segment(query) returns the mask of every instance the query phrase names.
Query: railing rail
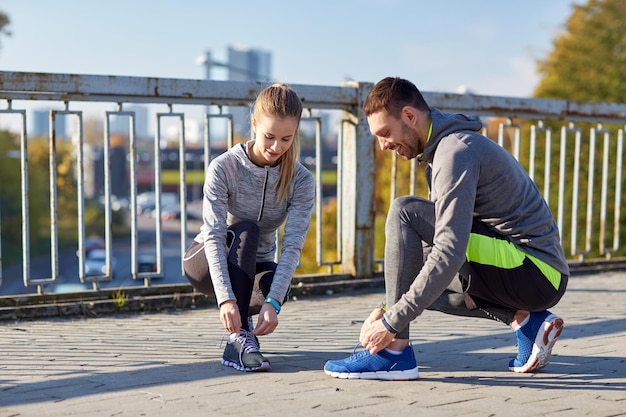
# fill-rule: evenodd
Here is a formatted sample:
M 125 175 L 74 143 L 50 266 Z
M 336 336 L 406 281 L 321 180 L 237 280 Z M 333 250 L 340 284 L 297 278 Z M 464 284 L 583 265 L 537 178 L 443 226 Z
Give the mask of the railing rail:
M 19 139 L 22 259 L 19 271 L 22 289 L 45 293 L 49 284 L 59 284 L 64 278 L 59 270 L 57 173 L 59 169 L 57 150 L 63 138 L 57 127 L 59 118 L 77 121 L 72 137 L 78 203 L 77 272 L 69 280 L 91 284 L 95 289 L 113 281 L 114 270 L 111 225 L 115 168 L 111 167 L 112 118 L 129 118 L 125 131 L 128 149 L 130 224 L 130 241 L 127 274 L 141 286 L 150 286 L 165 275 L 183 276 L 182 263 L 168 271 L 164 262 L 165 251 L 178 252 L 175 257 L 180 260 L 189 241 L 188 172 L 189 127 L 197 118 L 204 128 L 196 145 L 203 149 L 203 167 L 209 163 L 216 141 L 211 127 L 224 121 L 227 129 L 219 135 L 229 147 L 234 143 L 233 120 L 226 108 L 250 106 L 264 83 L 89 75 L 0 72 L 0 131 L 5 119 L 19 119 L 10 129 Z M 572 264 L 623 262 L 624 256 L 621 208 L 624 202 L 622 182 L 624 128 L 626 121 L 626 104 L 583 103 L 558 100 L 500 97 L 423 92 L 428 103 L 445 111 L 479 115 L 485 120 L 484 132 L 510 151 L 529 172 L 553 210 Z M 309 124 L 315 158 L 311 168 L 316 176 L 317 199 L 316 203 L 315 246 L 317 266 L 329 268 L 327 275 L 341 274 L 359 278 L 373 277 L 380 269 L 380 241 L 376 247 L 376 219 L 384 215 L 386 207 L 376 207 L 376 177 L 384 174 L 375 169 L 382 158 L 390 158 L 390 200 L 402 193 L 425 193 L 416 161 L 399 161 L 392 155 L 378 156 L 361 107 L 373 84 L 352 82 L 337 86 L 292 85 L 302 99 L 306 113 L 303 118 L 303 130 Z M 161 214 L 164 173 L 162 167 L 163 141 L 174 141 L 178 151 L 177 186 L 181 212 L 178 246 L 166 248 L 161 216 L 154 218 L 156 265 L 155 271 L 141 272 L 138 267 L 143 231 L 137 209 L 140 149 L 138 114 L 130 105 L 150 105 L 156 132 L 150 142 L 153 148 L 153 187 L 156 192 L 155 211 Z M 33 171 L 29 159 L 29 112 L 36 106 L 49 108 L 48 142 L 50 189 L 50 273 L 32 277 L 28 180 Z M 85 202 L 90 179 L 85 170 L 89 165 L 84 151 L 90 147 L 85 132 L 85 120 L 93 112 L 104 118 L 103 157 L 104 188 L 101 192 L 106 220 L 104 235 L 106 257 L 104 270 L 100 274 L 88 275 L 85 270 L 86 255 Z M 323 232 L 322 225 L 325 194 L 322 178 L 326 170 L 323 154 L 329 146 L 336 146 L 334 196 L 337 203 L 335 254 L 325 254 L 323 242 L 334 238 Z M 7 244 L 0 239 L 0 296 L 8 281 L 16 282 L 15 271 L 9 274 L 1 253 Z M 165 125 L 169 119 L 177 125 L 175 138 L 168 137 Z

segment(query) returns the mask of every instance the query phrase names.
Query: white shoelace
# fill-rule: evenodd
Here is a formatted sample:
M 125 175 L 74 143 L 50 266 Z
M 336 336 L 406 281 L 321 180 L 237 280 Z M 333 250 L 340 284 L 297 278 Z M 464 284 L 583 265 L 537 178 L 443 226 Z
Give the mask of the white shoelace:
M 241 352 L 251 353 L 255 353 L 259 352 L 259 346 L 257 345 L 255 337 L 249 332 L 241 328 L 240 335 L 236 337 L 242 346 Z

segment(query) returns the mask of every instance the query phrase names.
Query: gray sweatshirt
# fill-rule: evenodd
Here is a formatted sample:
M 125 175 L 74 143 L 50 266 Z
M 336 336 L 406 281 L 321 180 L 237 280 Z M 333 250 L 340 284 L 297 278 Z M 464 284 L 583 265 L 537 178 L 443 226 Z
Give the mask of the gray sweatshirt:
M 228 272 L 226 247 L 227 226 L 245 220 L 255 222 L 260 227 L 260 240 L 257 252 L 257 262 L 274 261 L 277 249 L 277 230 L 285 222 L 281 254 L 270 291 L 268 296 L 281 302 L 286 295 L 296 268 L 299 263 L 302 249 L 309 226 L 315 199 L 315 186 L 312 173 L 298 161 L 288 200 L 279 204 L 276 191 L 279 174 L 279 165 L 262 167 L 253 163 L 248 156 L 245 144 L 238 144 L 216 158 L 209 164 L 204 185 L 203 214 L 203 223 L 199 234 L 195 237 L 195 241 L 203 243 L 218 304 L 230 299 L 235 299 Z
M 431 108 L 432 134 L 420 159 L 428 163 L 430 171 L 430 198 L 435 204 L 435 219 L 434 245 L 417 277 L 410 288 L 395 305 L 389 307 L 385 315 L 386 320 L 395 330 L 404 328 L 438 297 L 448 286 L 466 260 L 466 251 L 474 216 L 499 233 L 523 251 L 547 263 L 565 275 L 569 275 L 569 269 L 560 241 L 559 231 L 548 206 L 536 186 L 515 158 L 498 144 L 477 132 L 483 127 L 480 119 L 459 114 L 446 114 L 435 108 Z

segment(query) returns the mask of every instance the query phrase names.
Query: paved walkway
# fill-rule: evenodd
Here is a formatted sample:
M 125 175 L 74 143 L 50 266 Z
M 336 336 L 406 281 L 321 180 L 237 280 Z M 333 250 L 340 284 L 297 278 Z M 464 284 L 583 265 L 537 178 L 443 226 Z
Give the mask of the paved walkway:
M 220 343 L 223 336 L 216 309 L 101 317 L 0 322 L 0 416 L 299 416 L 379 416 L 390 413 L 399 416 L 617 416 L 626 416 L 626 273 L 614 272 L 573 277 L 563 301 L 553 310 L 563 316 L 566 327 L 553 352 L 552 362 L 538 374 L 517 374 L 507 371 L 508 359 L 516 354 L 514 335 L 499 323 L 428 312 L 412 324 L 413 345 L 420 367 L 420 380 L 405 382 L 340 380 L 328 377 L 321 371 L 325 361 L 349 355 L 358 337 L 361 322 L 380 298 L 380 294 L 338 295 L 289 302 L 280 317 L 282 323 L 274 334 L 261 339 L 262 349 L 272 364 L 272 372 L 243 374 L 219 363 L 223 348 Z

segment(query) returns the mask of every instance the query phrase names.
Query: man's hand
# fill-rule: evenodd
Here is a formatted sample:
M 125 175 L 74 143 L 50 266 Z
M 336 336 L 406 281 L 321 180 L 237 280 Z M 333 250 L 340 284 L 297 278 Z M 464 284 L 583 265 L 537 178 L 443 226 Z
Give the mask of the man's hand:
M 364 322 L 364 323 L 361 328 L 360 335 L 359 339 L 360 343 L 364 345 L 364 335 L 365 329 L 377 320 L 378 320 L 383 316 L 384 312 L 381 308 L 375 308 L 370 314 Z
M 361 329 L 360 339 L 360 343 L 373 355 L 380 351 L 389 345 L 395 337 L 395 334 L 389 332 L 382 322 L 381 319 L 384 313 L 382 309 L 375 309 L 365 321 Z

